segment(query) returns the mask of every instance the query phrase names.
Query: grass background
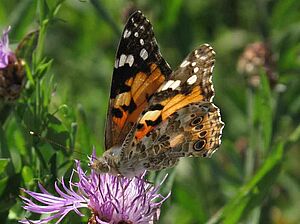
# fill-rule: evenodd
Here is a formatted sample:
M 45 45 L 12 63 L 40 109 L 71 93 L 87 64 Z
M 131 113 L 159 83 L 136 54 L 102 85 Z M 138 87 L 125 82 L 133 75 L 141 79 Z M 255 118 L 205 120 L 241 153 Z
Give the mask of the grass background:
M 84 1 L 68 0 L 63 1 L 1 0 L 0 5 L 0 31 L 11 24 L 10 41 L 13 49 L 29 31 L 40 29 L 37 48 L 32 55 L 28 56 L 27 81 L 20 98 L 14 102 L 0 102 L 0 196 L 0 217 L 3 223 L 14 223 L 25 216 L 20 199 L 20 187 L 37 191 L 37 181 L 42 182 L 50 190 L 56 178 L 69 175 L 73 167 L 73 158 L 85 160 L 95 145 L 99 155 L 103 152 L 105 118 L 114 58 L 123 26 L 130 11 L 135 8 L 139 9 L 150 19 L 163 56 L 174 69 L 192 49 L 203 43 L 210 43 L 216 52 L 216 62 L 213 80 L 216 93 L 214 101 L 221 110 L 222 118 L 226 125 L 223 131 L 222 145 L 212 159 L 184 158 L 174 170 L 163 171 L 171 174 L 162 192 L 172 191 L 172 196 L 163 206 L 160 223 L 300 223 L 300 204 L 299 144 L 300 128 L 300 78 L 300 2 L 296 0 L 194 1 L 190 0 L 140 1 L 97 0 Z M 278 91 L 270 88 L 263 68 L 260 72 L 261 83 L 257 88 L 250 88 L 243 76 L 237 72 L 238 59 L 248 44 L 258 41 L 263 41 L 269 44 L 276 62 L 275 71 L 278 75 L 278 82 L 284 91 Z M 70 214 L 62 223 L 79 223 L 87 221 L 88 216 L 79 221 L 78 216 Z M 39 133 L 39 137 L 30 135 L 29 130 Z M 26 214 L 26 216 L 34 219 L 39 216 Z M 51 140 L 63 146 L 52 144 Z

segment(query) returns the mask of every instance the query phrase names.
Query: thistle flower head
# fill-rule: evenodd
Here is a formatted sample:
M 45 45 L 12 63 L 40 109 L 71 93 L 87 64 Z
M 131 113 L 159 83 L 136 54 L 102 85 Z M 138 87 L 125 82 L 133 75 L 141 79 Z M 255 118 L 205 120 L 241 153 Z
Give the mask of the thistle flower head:
M 14 52 L 13 53 L 9 47 L 9 43 L 8 34 L 10 30 L 10 26 L 7 29 L 3 31 L 3 35 L 0 39 L 0 101 L 4 100 L 5 101 L 11 101 L 16 99 L 19 97 L 24 83 L 25 71 L 24 60 L 18 59 Z
M 277 76 L 274 69 L 275 65 L 275 60 L 270 48 L 267 43 L 259 42 L 254 42 L 256 43 L 249 44 L 244 50 L 238 61 L 237 68 L 238 72 L 242 74 L 247 78 L 248 84 L 252 87 L 257 88 L 260 84 L 261 80 L 260 79 L 260 69 L 265 72 L 272 88 L 277 84 Z
M 56 218 L 58 224 L 69 212 L 73 211 L 80 216 L 84 216 L 78 209 L 85 208 L 91 209 L 91 215 L 88 223 L 95 224 L 139 223 L 141 224 L 154 223 L 158 220 L 161 205 L 169 196 L 164 197 L 158 193 L 159 187 L 155 187 L 144 180 L 144 175 L 130 179 L 124 177 L 114 176 L 107 174 L 97 174 L 92 170 L 89 175 L 81 169 L 80 161 L 76 161 L 76 168 L 73 172 L 69 182 L 69 187 L 66 186 L 64 179 L 60 182 L 63 187 L 59 188 L 57 183 L 55 183 L 55 189 L 58 195 L 57 197 L 51 194 L 39 184 L 40 193 L 24 190 L 25 193 L 32 197 L 31 199 L 21 196 L 25 204 L 24 209 L 31 212 L 42 214 L 50 214 L 49 216 L 38 220 L 21 220 L 20 223 L 47 223 Z M 73 174 L 77 175 L 79 180 L 76 183 L 73 179 Z M 95 152 L 91 158 L 94 158 Z M 32 199 L 36 199 L 34 203 Z
M 14 54 L 10 48 L 9 47 L 9 43 L 8 34 L 10 30 L 10 27 L 7 28 L 7 29 L 3 31 L 3 34 L 0 40 L 0 69 L 3 68 L 7 67 L 8 63 L 9 65 L 10 58 L 15 58 Z

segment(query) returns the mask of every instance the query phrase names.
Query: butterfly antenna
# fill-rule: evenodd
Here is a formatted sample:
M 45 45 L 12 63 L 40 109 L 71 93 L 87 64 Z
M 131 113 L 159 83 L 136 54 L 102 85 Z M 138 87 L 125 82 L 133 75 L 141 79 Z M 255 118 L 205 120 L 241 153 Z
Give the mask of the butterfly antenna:
M 49 139 L 45 137 L 44 137 L 39 134 L 35 132 L 30 130 L 29 133 L 31 135 L 37 137 L 42 140 L 49 143 L 54 145 L 60 148 L 67 150 L 67 151 L 71 149 L 69 148 L 68 148 L 61 144 L 52 140 L 53 139 Z M 73 152 L 78 154 L 81 155 L 86 156 L 86 154 L 81 152 L 77 150 L 73 150 Z

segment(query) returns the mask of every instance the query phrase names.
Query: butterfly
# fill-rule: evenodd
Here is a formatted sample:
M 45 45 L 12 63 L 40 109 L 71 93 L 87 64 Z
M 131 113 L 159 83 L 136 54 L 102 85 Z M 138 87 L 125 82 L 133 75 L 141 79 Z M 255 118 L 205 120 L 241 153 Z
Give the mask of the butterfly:
M 130 177 L 137 176 L 147 170 L 159 170 L 175 166 L 182 157 L 208 157 L 213 154 L 221 144 L 221 137 L 224 124 L 221 120 L 220 110 L 212 102 L 214 95 L 214 90 L 212 82 L 212 75 L 215 59 L 215 53 L 209 44 L 203 44 L 190 53 L 175 71 L 172 70 L 161 54 L 156 40 L 154 36 L 153 28 L 149 21 L 140 11 L 135 11 L 128 20 L 123 31 L 116 56 L 113 73 L 105 134 L 105 146 L 106 150 L 102 156 L 91 163 L 91 168 L 98 173 L 108 173 Z

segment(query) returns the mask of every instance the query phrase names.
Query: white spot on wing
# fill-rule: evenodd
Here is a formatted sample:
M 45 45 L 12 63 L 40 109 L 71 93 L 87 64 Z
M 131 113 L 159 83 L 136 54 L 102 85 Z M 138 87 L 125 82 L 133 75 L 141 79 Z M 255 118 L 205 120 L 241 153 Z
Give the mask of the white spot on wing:
M 124 66 L 127 56 L 124 54 L 123 53 L 120 57 L 119 62 L 119 67 L 120 67 Z
M 159 110 L 152 110 L 154 111 L 149 111 L 144 115 L 143 116 L 139 122 L 139 123 L 143 123 L 147 120 L 151 120 L 155 119 L 154 120 L 158 118 L 161 113 L 161 111 Z
M 148 54 L 147 50 L 143 48 L 140 52 L 140 57 L 144 59 L 142 60 L 146 60 L 148 58 Z
M 131 31 L 130 31 L 126 29 L 124 32 L 123 37 L 126 38 L 127 38 L 131 35 Z
M 197 73 L 199 70 L 198 66 L 197 68 L 196 66 L 193 70 L 194 73 Z
M 181 63 L 180 67 L 185 67 L 190 64 L 190 62 L 186 60 L 185 60 Z
M 207 55 L 204 55 L 200 57 L 200 60 L 206 60 L 207 59 Z
M 119 64 L 119 59 L 116 59 L 115 62 L 114 67 L 117 68 L 118 68 Z
M 192 62 L 194 63 L 190 64 L 194 67 L 196 64 L 196 62 Z
M 173 82 L 174 84 L 174 80 L 168 80 L 163 86 L 161 90 L 162 91 L 166 90 L 170 87 Z
M 144 40 L 142 39 L 140 39 L 140 43 L 143 47 L 144 43 Z
M 173 88 L 171 89 L 174 90 L 178 87 L 180 86 L 181 81 L 179 80 L 177 80 L 171 84 L 169 88 Z
M 125 63 L 128 63 L 130 67 L 132 66 L 134 62 L 134 58 L 133 55 L 128 55 Z
M 140 36 L 139 35 L 138 32 L 135 32 L 134 35 L 136 37 Z
M 194 84 L 197 80 L 197 76 L 195 75 L 191 76 L 188 80 L 187 78 L 187 83 L 190 85 Z

